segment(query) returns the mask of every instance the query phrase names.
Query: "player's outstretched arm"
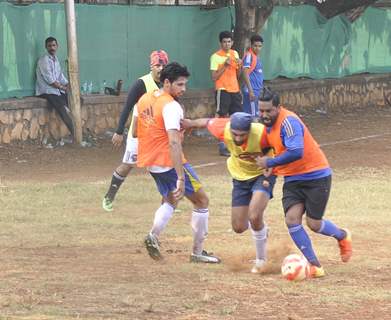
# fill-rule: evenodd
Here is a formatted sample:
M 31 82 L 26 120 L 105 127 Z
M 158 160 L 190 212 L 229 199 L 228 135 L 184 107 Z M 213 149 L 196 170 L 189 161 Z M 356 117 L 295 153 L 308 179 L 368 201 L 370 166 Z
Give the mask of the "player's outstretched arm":
M 201 118 L 199 119 L 193 119 L 195 120 L 189 119 L 185 119 L 181 120 L 181 125 L 182 129 L 186 129 L 199 128 L 206 128 L 210 119 L 211 118 Z

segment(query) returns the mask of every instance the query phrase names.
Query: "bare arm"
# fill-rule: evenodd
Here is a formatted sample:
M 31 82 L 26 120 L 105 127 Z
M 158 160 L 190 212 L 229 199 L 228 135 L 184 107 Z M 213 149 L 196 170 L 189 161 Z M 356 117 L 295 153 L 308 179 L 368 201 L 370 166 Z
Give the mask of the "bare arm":
M 176 190 L 174 190 L 173 194 L 175 199 L 178 200 L 183 197 L 185 190 L 185 178 L 182 160 L 182 150 L 181 135 L 179 131 L 174 129 L 170 129 L 167 131 L 169 142 L 170 154 L 173 165 L 178 177 L 177 182 L 177 186 Z
M 186 130 L 186 129 L 195 128 L 203 128 L 207 127 L 208 123 L 211 119 L 209 118 L 201 118 L 199 119 L 193 119 L 195 120 L 187 119 L 183 119 L 181 122 L 182 128 Z
M 221 66 L 218 70 L 212 71 L 212 79 L 213 81 L 217 81 L 221 76 L 224 72 L 226 68 L 226 64 L 225 64 Z

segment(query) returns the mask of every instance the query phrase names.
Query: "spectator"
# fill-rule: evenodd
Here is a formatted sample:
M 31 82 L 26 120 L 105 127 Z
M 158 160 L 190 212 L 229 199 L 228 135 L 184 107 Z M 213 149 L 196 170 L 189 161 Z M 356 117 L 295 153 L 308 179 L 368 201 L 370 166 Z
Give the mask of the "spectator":
M 43 98 L 47 99 L 50 107 L 54 108 L 65 124 L 73 137 L 74 134 L 74 127 L 70 109 L 69 110 L 67 97 L 68 81 L 62 72 L 60 64 L 56 54 L 58 47 L 58 43 L 56 39 L 52 37 L 48 37 L 45 41 L 45 45 L 47 53 L 38 60 L 36 71 L 36 95 Z
M 210 69 L 212 73 L 212 79 L 215 83 L 216 95 L 216 111 L 217 117 L 223 118 L 228 117 L 234 113 L 242 111 L 242 100 L 240 92 L 238 78 L 241 71 L 241 61 L 237 52 L 237 51 L 231 49 L 233 42 L 232 32 L 226 31 L 219 33 L 220 49 L 211 56 L 210 61 Z M 225 145 L 224 142 L 219 142 L 219 153 L 223 156 L 229 156 L 230 154 Z

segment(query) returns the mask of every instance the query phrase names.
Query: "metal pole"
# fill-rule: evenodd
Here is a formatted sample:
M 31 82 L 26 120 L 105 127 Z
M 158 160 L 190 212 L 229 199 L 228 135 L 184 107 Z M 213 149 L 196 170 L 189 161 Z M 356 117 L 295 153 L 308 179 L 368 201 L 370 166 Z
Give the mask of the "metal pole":
M 74 0 L 65 0 L 64 2 L 66 15 L 67 33 L 68 59 L 69 84 L 69 93 L 68 98 L 70 107 L 72 111 L 74 122 L 75 131 L 74 133 L 75 143 L 81 144 L 82 140 L 82 127 L 81 114 L 80 91 L 79 73 L 78 58 L 77 45 L 76 26 L 76 22 Z

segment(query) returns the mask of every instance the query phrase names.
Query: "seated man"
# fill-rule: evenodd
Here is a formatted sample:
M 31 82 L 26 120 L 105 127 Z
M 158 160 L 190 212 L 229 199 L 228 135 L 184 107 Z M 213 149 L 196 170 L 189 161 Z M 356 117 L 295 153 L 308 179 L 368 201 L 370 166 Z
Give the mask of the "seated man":
M 43 98 L 47 99 L 51 108 L 54 108 L 64 122 L 72 136 L 74 133 L 74 128 L 70 110 L 68 104 L 66 91 L 67 91 L 68 82 L 61 70 L 61 67 L 58 59 L 56 56 L 56 52 L 58 48 L 58 44 L 56 39 L 52 37 L 48 37 L 45 41 L 45 45 L 47 53 L 38 60 L 36 71 L 36 95 Z

